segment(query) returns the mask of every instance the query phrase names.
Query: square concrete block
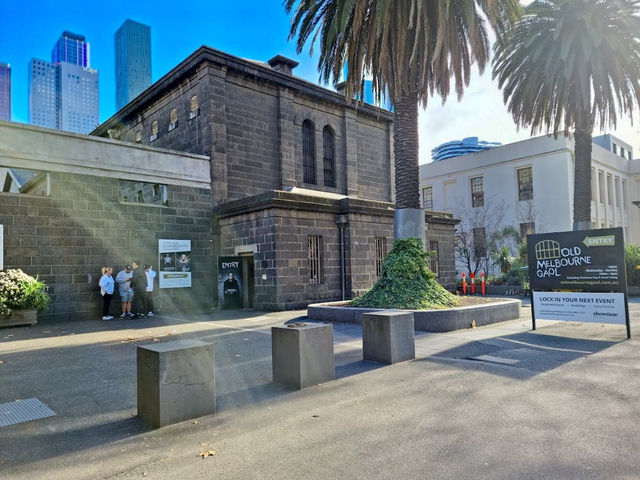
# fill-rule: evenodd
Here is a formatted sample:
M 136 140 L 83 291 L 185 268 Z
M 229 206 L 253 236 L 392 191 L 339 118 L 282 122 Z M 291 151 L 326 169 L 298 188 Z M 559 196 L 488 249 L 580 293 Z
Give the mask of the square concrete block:
M 329 324 L 304 324 L 304 326 L 291 327 L 285 326 L 272 326 L 272 353 L 273 381 L 300 389 L 335 379 L 335 366 L 333 340 L 333 326 Z
M 412 312 L 378 312 L 362 314 L 363 359 L 389 364 L 415 359 L 414 320 Z
M 138 415 L 153 427 L 160 427 L 202 416 L 215 413 L 214 377 L 214 345 L 199 340 L 181 340 L 171 342 L 150 344 L 137 347 L 137 399 Z

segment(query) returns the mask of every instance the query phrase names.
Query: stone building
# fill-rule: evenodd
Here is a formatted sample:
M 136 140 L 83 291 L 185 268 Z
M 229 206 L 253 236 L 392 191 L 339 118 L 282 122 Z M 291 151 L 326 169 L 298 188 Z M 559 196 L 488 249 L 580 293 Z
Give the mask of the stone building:
M 277 55 L 267 63 L 244 60 L 207 47 L 202 47 L 94 131 L 96 135 L 210 156 L 212 204 L 214 213 L 213 246 L 218 256 L 240 256 L 244 279 L 243 306 L 264 309 L 286 309 L 306 306 L 310 302 L 348 298 L 370 287 L 374 282 L 393 239 L 392 113 L 367 105 L 350 103 L 341 95 L 293 76 L 296 62 Z

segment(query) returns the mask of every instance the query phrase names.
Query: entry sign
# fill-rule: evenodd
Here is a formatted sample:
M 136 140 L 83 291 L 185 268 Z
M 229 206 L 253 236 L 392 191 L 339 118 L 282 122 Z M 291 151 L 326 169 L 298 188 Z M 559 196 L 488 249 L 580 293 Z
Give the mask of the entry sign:
M 527 235 L 530 282 L 533 297 L 532 316 L 534 330 L 536 318 L 555 320 L 607 323 L 627 323 L 627 338 L 631 338 L 628 313 L 623 233 L 622 228 L 602 229 Z

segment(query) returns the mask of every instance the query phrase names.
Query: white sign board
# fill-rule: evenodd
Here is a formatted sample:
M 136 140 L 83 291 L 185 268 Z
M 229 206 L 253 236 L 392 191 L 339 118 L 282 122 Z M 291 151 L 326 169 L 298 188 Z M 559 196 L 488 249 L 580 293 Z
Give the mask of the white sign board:
M 180 288 L 191 287 L 191 270 L 192 266 L 191 261 L 191 240 L 158 239 L 158 245 L 159 261 L 158 265 L 159 273 L 159 288 Z
M 533 291 L 533 298 L 535 315 L 536 319 L 581 322 L 626 324 L 625 298 L 623 293 L 594 293 L 572 292 L 563 293 L 559 292 L 541 292 Z

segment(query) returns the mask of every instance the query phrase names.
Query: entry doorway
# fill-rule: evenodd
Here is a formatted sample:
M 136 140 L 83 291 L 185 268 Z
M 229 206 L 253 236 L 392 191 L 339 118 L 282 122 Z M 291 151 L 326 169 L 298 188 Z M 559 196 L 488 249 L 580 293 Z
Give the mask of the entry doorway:
M 252 253 L 240 253 L 241 260 L 242 276 L 245 281 L 246 287 L 242 289 L 242 308 L 249 309 L 253 309 L 254 305 L 255 281 L 254 274 L 254 257 Z

